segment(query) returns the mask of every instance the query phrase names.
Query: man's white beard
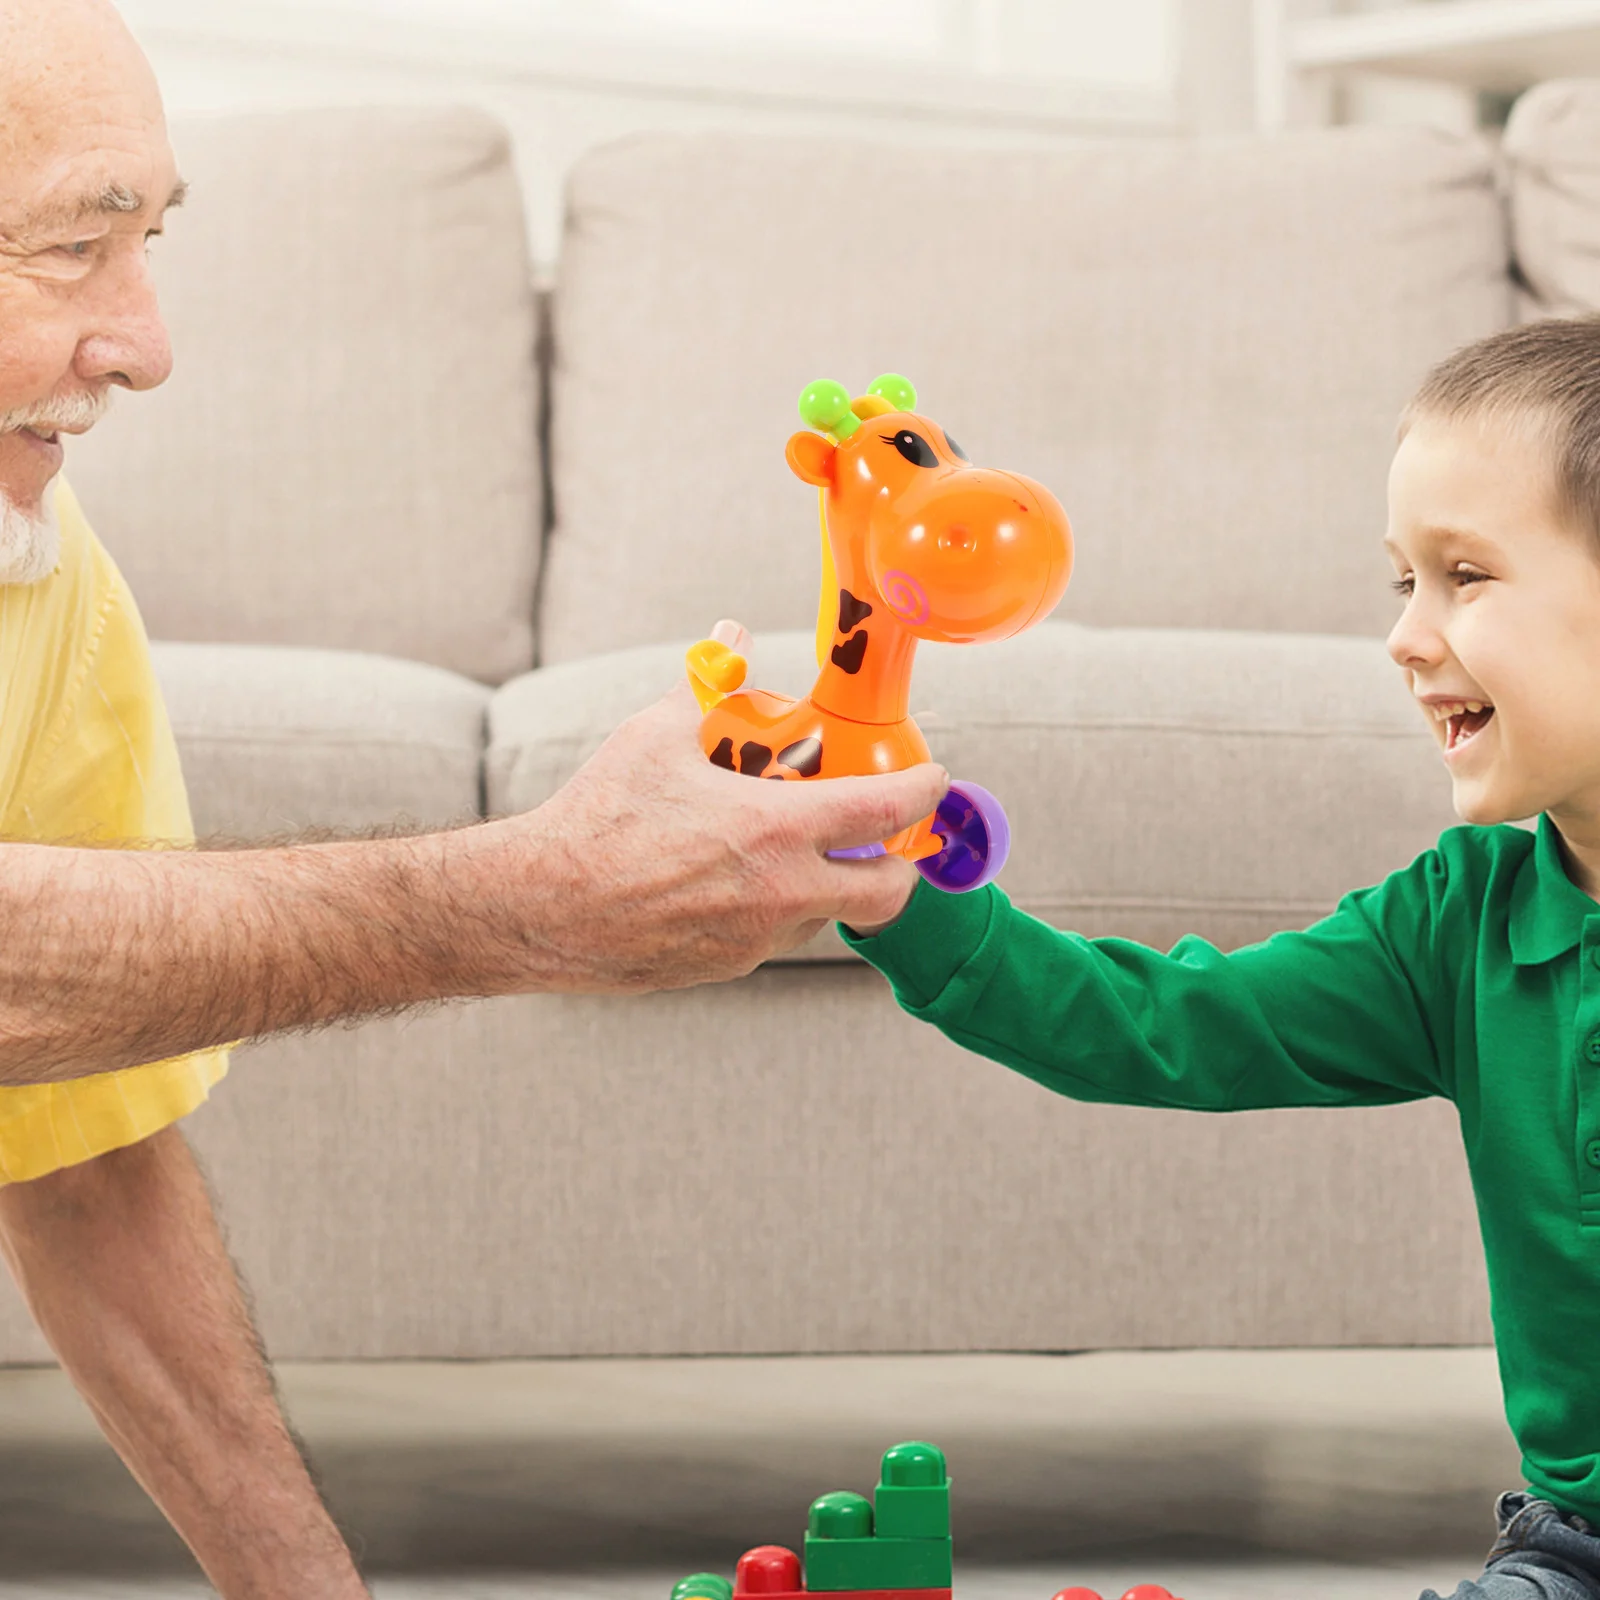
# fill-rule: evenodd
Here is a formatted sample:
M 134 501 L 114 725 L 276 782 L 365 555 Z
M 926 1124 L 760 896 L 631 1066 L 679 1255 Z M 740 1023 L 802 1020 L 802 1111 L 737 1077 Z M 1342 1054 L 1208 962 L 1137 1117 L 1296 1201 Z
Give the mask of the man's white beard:
M 15 506 L 0 491 L 0 585 L 33 584 L 50 576 L 58 566 L 60 551 L 60 526 L 56 503 L 56 485 L 53 479 L 46 487 L 38 510 L 29 512 Z

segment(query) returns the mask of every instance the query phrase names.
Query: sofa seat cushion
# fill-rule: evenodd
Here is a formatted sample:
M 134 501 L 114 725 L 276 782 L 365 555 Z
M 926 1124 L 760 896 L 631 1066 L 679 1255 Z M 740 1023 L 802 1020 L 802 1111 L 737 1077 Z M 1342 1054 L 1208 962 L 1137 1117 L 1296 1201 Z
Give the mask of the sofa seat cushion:
M 188 782 L 197 835 L 252 840 L 317 829 L 348 833 L 395 825 L 437 825 L 481 815 L 481 761 L 488 690 L 477 683 L 425 664 L 360 653 L 282 647 L 165 643 L 151 647 Z
M 1404 865 L 1454 822 L 1448 783 L 1430 735 L 1379 641 L 1355 637 L 1174 630 L 1098 629 L 1050 621 L 1012 641 L 980 650 L 926 646 L 919 653 L 910 703 L 937 760 L 998 795 L 1013 826 L 1012 856 L 999 881 L 1019 904 L 1058 925 L 1165 946 L 1188 932 L 1230 948 L 1316 919 L 1343 894 Z M 527 809 L 552 794 L 621 719 L 670 686 L 682 669 L 682 647 L 644 647 L 543 669 L 505 684 L 491 703 L 486 783 L 491 814 Z M 815 672 L 811 634 L 795 632 L 758 637 L 750 682 L 788 693 L 805 693 Z M 795 956 L 806 960 L 847 957 L 831 929 Z

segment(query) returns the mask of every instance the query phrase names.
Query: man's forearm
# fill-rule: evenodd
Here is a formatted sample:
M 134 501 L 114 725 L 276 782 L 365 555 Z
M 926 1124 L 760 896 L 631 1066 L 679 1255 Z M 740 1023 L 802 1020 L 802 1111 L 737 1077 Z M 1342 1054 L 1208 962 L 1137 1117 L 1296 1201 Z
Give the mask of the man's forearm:
M 38 1322 L 121 1458 L 177 1528 L 225 1600 L 357 1600 L 368 1592 L 303 1463 L 281 1411 L 200 1172 L 178 1128 L 169 1128 L 144 1141 L 30 1183 L 0 1187 L 0 1246 Z
M 129 851 L 0 844 L 0 1084 L 40 1082 L 121 1068 L 276 1031 L 369 1015 L 434 999 L 495 991 L 500 979 L 515 983 L 506 948 L 516 936 L 475 900 L 470 869 L 475 829 L 398 839 L 231 852 Z

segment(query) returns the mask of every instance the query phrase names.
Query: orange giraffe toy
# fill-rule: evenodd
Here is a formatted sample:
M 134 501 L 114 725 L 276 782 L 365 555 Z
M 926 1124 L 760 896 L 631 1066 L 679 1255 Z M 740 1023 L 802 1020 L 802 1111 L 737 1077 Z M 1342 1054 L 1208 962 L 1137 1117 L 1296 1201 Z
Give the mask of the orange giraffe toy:
M 1009 472 L 973 466 L 939 425 L 918 412 L 910 382 L 890 373 L 855 400 L 835 381 L 813 382 L 800 395 L 799 412 L 808 429 L 790 437 L 785 454 L 794 474 L 818 488 L 824 568 L 817 631 L 818 676 L 809 695 L 798 701 L 765 691 L 743 691 L 745 659 L 715 640 L 702 640 L 688 651 L 687 670 L 703 711 L 702 746 L 713 763 L 750 776 L 788 780 L 890 772 L 930 759 L 927 744 L 908 712 L 909 679 L 918 639 L 977 644 L 1009 637 L 1045 617 L 1061 599 L 1072 570 L 1072 532 L 1060 503 L 1036 481 Z M 954 783 L 936 813 L 882 843 L 835 854 L 862 857 L 894 852 L 914 861 L 925 878 L 952 893 L 975 889 L 998 874 L 1009 848 L 1009 828 L 999 802 L 976 784 Z

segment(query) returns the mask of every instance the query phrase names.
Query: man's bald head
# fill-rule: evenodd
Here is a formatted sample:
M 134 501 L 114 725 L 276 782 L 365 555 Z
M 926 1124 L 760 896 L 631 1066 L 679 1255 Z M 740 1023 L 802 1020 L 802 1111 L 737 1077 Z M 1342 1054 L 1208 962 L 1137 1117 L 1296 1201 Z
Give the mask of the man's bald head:
M 111 0 L 0 0 L 0 141 L 27 140 L 35 135 L 34 117 L 62 94 L 100 88 L 120 97 L 142 92 L 159 111 L 159 92 L 147 60 Z
M 146 389 L 166 379 L 171 355 L 150 280 L 146 248 L 168 205 L 182 197 L 158 88 L 150 65 L 110 0 L 0 0 L 0 499 L 27 513 L 39 513 L 62 460 L 61 436 L 93 425 L 111 388 Z

